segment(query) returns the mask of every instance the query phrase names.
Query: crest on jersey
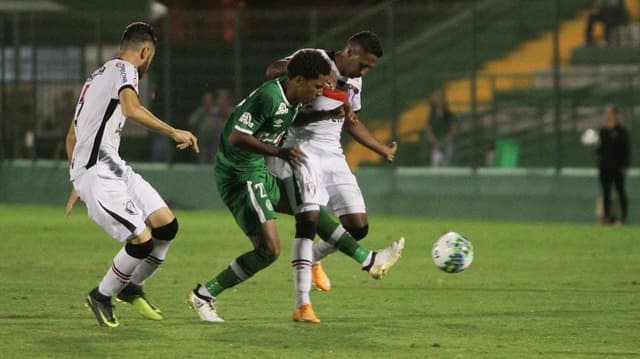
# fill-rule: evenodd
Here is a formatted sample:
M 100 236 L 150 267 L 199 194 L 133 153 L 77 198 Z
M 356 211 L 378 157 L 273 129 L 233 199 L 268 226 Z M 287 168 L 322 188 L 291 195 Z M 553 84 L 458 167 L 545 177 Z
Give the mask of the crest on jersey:
M 137 209 L 134 203 L 130 200 L 125 203 L 125 210 L 128 214 L 133 215 L 137 215 L 138 213 Z
M 281 102 L 275 115 L 281 115 L 288 114 L 289 110 L 285 103 L 283 103 Z

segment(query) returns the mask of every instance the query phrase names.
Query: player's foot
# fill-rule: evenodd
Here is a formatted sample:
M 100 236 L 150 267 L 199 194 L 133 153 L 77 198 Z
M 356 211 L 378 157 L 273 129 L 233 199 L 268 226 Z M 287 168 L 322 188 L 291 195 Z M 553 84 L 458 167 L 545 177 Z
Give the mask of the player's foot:
M 111 302 L 111 298 L 103 295 L 99 293 L 98 288 L 94 288 L 87 296 L 85 299 L 86 306 L 90 308 L 94 314 L 100 326 L 106 326 L 114 328 L 120 325 L 113 311 L 114 306 Z
M 303 304 L 294 310 L 293 315 L 293 320 L 297 322 L 314 323 L 320 323 L 320 320 L 316 316 L 312 307 L 311 304 Z
M 321 262 L 317 262 L 312 264 L 312 282 L 316 287 L 318 289 L 322 291 L 327 292 L 331 290 L 331 283 L 322 266 Z
M 381 279 L 385 277 L 388 271 L 400 258 L 406 240 L 402 237 L 398 240 L 393 242 L 391 245 L 384 249 L 375 253 L 370 266 L 367 270 L 374 279 Z
M 192 308 L 196 311 L 199 316 L 201 320 L 211 322 L 225 322 L 217 313 L 216 308 L 215 298 L 207 298 L 202 296 L 197 293 L 197 290 L 202 286 L 198 284 L 197 288 L 189 293 L 186 299 L 187 303 Z
M 141 286 L 131 283 L 129 283 L 116 297 L 117 301 L 130 304 L 145 318 L 153 320 L 161 320 L 165 319 L 161 311 L 148 301 L 143 291 Z

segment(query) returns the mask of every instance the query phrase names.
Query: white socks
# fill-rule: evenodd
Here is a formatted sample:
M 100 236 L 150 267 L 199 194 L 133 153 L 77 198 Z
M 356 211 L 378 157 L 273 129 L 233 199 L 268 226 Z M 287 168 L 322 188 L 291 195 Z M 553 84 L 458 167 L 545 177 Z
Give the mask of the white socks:
M 296 291 L 296 309 L 303 304 L 310 304 L 310 294 L 312 281 L 311 266 L 313 255 L 313 240 L 306 238 L 297 238 L 293 240 L 292 253 L 292 265 L 294 280 Z
M 138 265 L 143 262 L 143 259 L 136 258 L 129 255 L 124 246 L 115 256 L 111 267 L 107 272 L 100 283 L 98 288 L 100 293 L 110 297 L 116 295 L 128 284 L 131 279 L 132 274 Z
M 312 247 L 313 259 L 312 258 L 313 263 L 319 262 L 327 256 L 338 251 L 337 247 L 323 240 L 320 240 L 314 243 Z
M 164 261 L 169 248 L 172 241 L 159 240 L 154 238 L 152 240 L 153 246 L 153 250 L 136 269 L 131 278 L 131 282 L 140 286 L 144 285 L 144 281 L 153 275 L 153 274 Z

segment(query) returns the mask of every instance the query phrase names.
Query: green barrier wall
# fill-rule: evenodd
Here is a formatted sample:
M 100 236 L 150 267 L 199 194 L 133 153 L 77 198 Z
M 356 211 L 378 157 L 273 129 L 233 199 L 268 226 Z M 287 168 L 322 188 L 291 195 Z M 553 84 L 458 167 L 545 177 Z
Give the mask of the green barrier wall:
M 596 171 L 592 169 L 566 169 L 558 176 L 550 169 L 481 169 L 475 174 L 467 168 L 440 169 L 406 168 L 362 168 L 356 173 L 367 202 L 368 211 L 373 214 L 407 216 L 424 216 L 446 218 L 467 218 L 573 222 L 590 222 L 595 220 L 596 199 L 599 194 Z M 0 168 L 0 203 L 30 203 L 59 204 L 62 212 L 70 187 L 65 163 L 15 161 L 4 162 Z M 133 168 L 155 186 L 171 206 L 188 209 L 224 209 L 216 191 L 211 166 L 132 164 Z M 634 190 L 640 187 L 640 170 L 632 170 L 628 176 L 627 187 L 630 197 L 630 223 L 640 223 L 640 216 L 636 204 L 640 204 L 640 193 Z

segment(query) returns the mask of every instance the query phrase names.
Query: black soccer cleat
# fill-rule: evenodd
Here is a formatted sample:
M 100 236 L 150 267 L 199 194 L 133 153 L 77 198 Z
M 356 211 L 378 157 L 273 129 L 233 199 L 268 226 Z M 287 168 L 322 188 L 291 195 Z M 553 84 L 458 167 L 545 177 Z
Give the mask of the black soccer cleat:
M 92 310 L 100 326 L 105 326 L 113 328 L 120 326 L 120 324 L 113 311 L 114 306 L 111 302 L 111 298 L 103 295 L 99 293 L 98 288 L 94 288 L 86 297 L 85 301 L 87 306 Z

